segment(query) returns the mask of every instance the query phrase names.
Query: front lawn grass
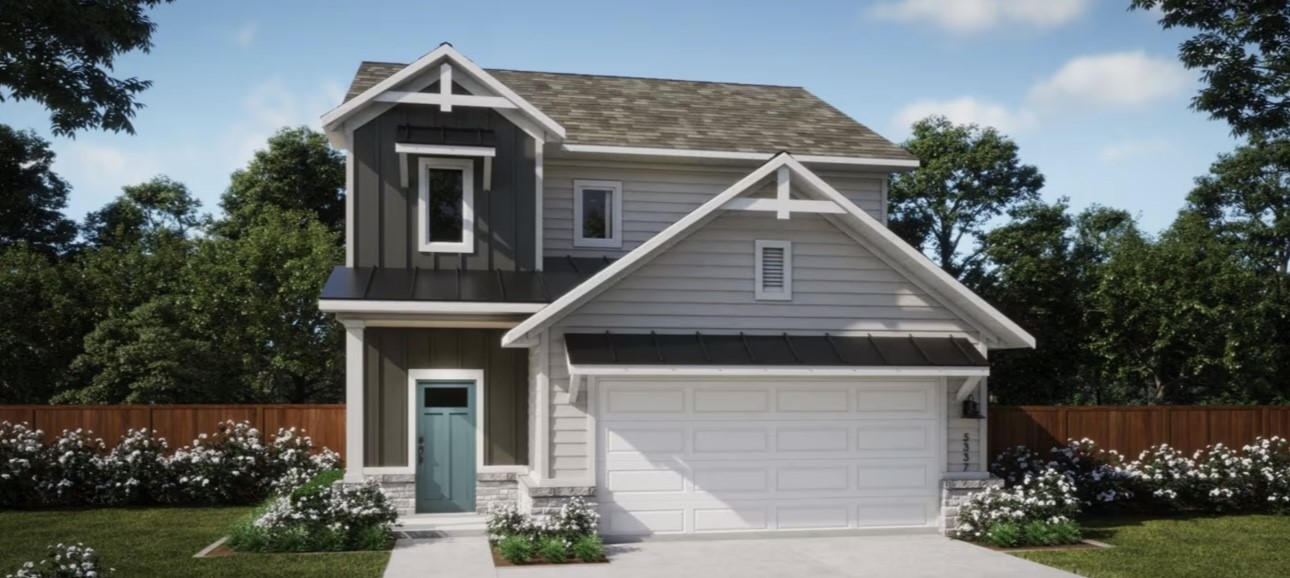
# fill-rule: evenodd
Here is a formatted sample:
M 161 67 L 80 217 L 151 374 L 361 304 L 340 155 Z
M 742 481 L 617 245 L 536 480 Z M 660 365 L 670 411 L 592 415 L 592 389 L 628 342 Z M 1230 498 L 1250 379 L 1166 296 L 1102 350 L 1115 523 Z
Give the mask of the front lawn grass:
M 127 509 L 99 509 L 79 511 L 0 512 L 0 577 L 15 572 L 25 562 L 43 559 L 48 544 L 81 542 L 97 551 L 105 565 L 116 569 L 116 576 L 124 578 L 308 578 L 329 577 L 380 578 L 389 558 L 389 552 L 294 554 L 250 554 L 219 558 L 193 559 L 194 554 L 228 533 L 232 523 L 252 512 L 250 508 L 131 508 Z
M 1240 515 L 1215 515 L 1211 516 L 1143 517 L 1127 516 L 1097 517 L 1084 520 L 1085 537 L 1115 545 L 1113 549 L 1034 552 L 1016 554 L 1024 558 L 1093 578 L 1186 577 L 1220 578 L 1225 577 L 1290 577 L 1290 516 Z

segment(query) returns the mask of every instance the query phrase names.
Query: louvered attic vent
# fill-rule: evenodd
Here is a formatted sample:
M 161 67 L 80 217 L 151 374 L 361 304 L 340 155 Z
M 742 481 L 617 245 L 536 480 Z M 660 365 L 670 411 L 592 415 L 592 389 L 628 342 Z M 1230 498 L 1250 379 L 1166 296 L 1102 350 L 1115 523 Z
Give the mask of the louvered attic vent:
M 760 300 L 792 300 L 792 260 L 791 241 L 781 241 L 759 240 L 755 242 L 756 252 L 755 299 Z

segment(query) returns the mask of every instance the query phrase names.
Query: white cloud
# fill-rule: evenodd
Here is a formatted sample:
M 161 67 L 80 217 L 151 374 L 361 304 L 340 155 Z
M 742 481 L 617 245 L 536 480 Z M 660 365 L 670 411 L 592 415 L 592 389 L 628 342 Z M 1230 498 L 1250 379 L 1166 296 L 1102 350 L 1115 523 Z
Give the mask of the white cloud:
M 958 124 L 971 123 L 994 127 L 1005 133 L 1020 132 L 1032 127 L 1036 124 L 1037 120 L 1033 114 L 1023 110 L 1014 111 L 1005 106 L 984 101 L 971 97 L 962 97 L 957 99 L 944 101 L 928 100 L 917 101 L 903 108 L 897 113 L 896 120 L 901 130 L 907 130 L 913 122 L 933 114 L 943 115 Z
M 1040 29 L 1056 27 L 1078 19 L 1086 13 L 1092 4 L 1091 0 L 893 0 L 876 5 L 870 11 L 871 16 L 880 19 L 916 23 L 930 23 L 944 30 L 961 33 L 975 33 L 1012 25 L 1021 25 Z
M 233 38 L 236 45 L 241 48 L 249 48 L 255 41 L 258 31 L 258 25 L 254 23 L 246 23 L 237 29 Z
M 267 139 L 278 129 L 302 125 L 320 129 L 320 117 L 343 100 L 344 89 L 336 82 L 326 82 L 311 90 L 294 90 L 278 77 L 264 82 L 252 88 L 242 100 L 243 120 L 232 124 L 225 135 L 225 149 L 229 155 L 229 161 L 235 166 L 241 166 L 253 156 L 254 151 L 264 148 Z
M 1099 158 L 1106 162 L 1118 162 L 1131 159 L 1166 152 L 1170 147 L 1170 143 L 1163 139 L 1150 139 L 1152 140 L 1129 141 L 1104 145 L 1098 152 Z
M 72 182 L 90 184 L 87 192 L 103 203 L 119 194 L 122 186 L 137 184 L 146 181 L 163 172 L 163 155 L 154 150 L 132 150 L 127 148 L 81 142 L 76 142 L 59 154 L 57 161 L 57 171 Z
M 1037 105 L 1051 108 L 1077 106 L 1114 107 L 1136 106 L 1185 91 L 1191 82 L 1190 74 L 1173 58 L 1149 56 L 1142 51 L 1076 57 L 1069 61 L 1050 78 L 1034 86 L 1029 93 L 1029 99 Z

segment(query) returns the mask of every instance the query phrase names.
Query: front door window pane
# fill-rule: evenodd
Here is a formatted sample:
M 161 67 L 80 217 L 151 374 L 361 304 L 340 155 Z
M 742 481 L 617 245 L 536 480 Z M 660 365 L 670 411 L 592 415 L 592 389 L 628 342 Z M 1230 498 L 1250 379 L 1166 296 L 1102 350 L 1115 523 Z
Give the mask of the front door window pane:
M 426 388 L 424 391 L 424 407 L 429 408 L 463 408 L 468 406 L 468 392 L 467 388 L 461 387 L 442 387 L 438 388 Z
M 463 242 L 463 172 L 459 170 L 431 168 L 428 172 L 429 186 L 429 242 Z

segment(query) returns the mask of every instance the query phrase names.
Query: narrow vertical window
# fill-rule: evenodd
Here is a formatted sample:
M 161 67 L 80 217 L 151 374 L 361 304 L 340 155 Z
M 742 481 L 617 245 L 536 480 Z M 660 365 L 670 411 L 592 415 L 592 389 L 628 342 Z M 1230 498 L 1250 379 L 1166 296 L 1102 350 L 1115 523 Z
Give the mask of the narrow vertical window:
M 464 159 L 424 158 L 419 161 L 419 195 L 418 212 L 420 248 L 421 252 L 473 253 L 473 231 L 474 225 L 473 202 L 473 161 Z
M 792 250 L 790 241 L 757 240 L 755 244 L 755 299 L 760 300 L 792 300 Z
M 618 248 L 622 246 L 622 190 L 621 183 L 604 181 L 575 181 L 574 208 L 574 246 Z

